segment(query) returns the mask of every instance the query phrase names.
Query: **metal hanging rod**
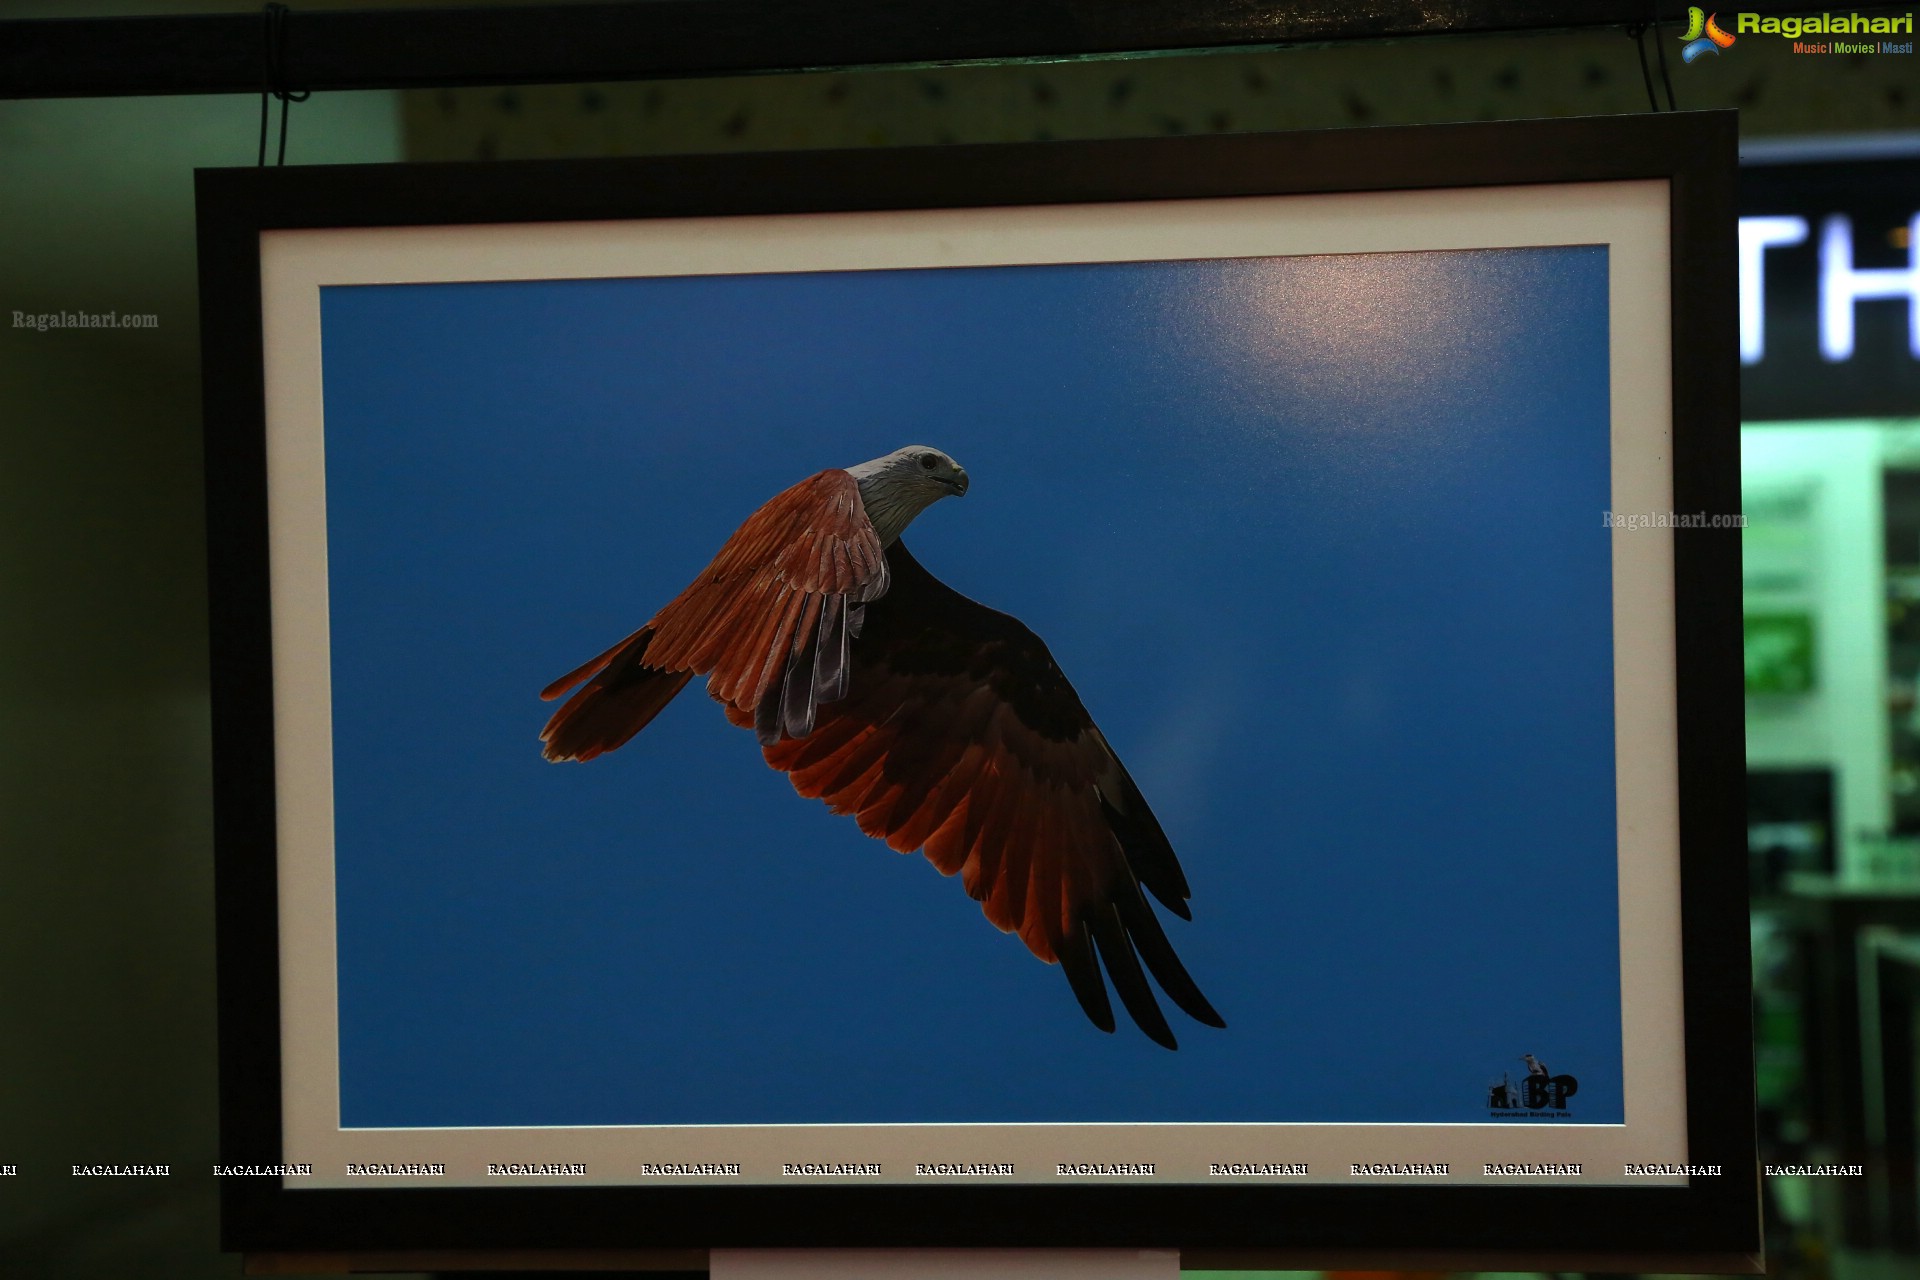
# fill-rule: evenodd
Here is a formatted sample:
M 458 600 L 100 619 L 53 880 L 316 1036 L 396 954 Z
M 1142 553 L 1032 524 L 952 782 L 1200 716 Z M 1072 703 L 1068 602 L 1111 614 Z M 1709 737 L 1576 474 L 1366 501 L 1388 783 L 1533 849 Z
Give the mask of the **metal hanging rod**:
M 1394 0 L 1361 6 L 1330 0 L 1263 5 L 1243 0 L 1103 0 L 654 0 L 635 3 L 394 10 L 294 11 L 287 32 L 289 76 L 301 89 L 330 90 L 604 81 L 955 62 L 1060 59 L 1383 37 L 1619 24 L 1645 20 L 1646 0 L 1496 0 L 1490 3 Z M 245 13 L 0 21 L 0 98 L 260 91 L 264 20 Z
M 1264 4 L 1249 0 L 815 0 L 641 0 L 625 3 L 456 8 L 293 11 L 285 36 L 289 86 L 320 91 L 608 81 L 978 62 L 1047 61 L 1433 35 L 1559 30 L 1644 24 L 1657 7 L 1646 0 L 1307 0 Z M 263 17 L 257 13 L 0 20 L 0 98 L 261 92 L 263 76 Z M 1662 22 L 1684 23 L 1685 5 L 1658 0 Z M 1806 5 L 1757 0 L 1750 11 L 1787 13 Z M 1850 5 L 1849 12 L 1891 11 L 1892 4 Z

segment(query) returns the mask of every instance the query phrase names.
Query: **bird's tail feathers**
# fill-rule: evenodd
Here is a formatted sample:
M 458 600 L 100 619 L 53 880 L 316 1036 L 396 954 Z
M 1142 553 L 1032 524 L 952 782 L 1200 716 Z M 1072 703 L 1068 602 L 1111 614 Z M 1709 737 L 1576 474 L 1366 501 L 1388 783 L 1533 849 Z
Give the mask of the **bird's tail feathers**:
M 607 650 L 546 686 L 540 693 L 541 700 L 551 701 L 606 668 L 615 658 L 637 642 L 643 652 L 652 635 L 650 624 L 625 638 Z
M 551 699 L 584 680 L 588 682 L 555 711 L 540 734 L 545 758 L 551 761 L 589 760 L 623 745 L 647 725 L 686 685 L 693 674 L 648 667 L 643 660 L 653 632 L 648 626 L 546 688 L 541 697 Z

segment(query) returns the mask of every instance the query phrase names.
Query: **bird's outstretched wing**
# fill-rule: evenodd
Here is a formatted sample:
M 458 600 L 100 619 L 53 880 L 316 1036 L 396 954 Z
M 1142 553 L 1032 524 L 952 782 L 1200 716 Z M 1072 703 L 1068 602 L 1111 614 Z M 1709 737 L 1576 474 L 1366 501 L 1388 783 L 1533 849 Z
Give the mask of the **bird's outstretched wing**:
M 552 716 L 540 735 L 549 760 L 588 760 L 620 746 L 638 732 L 696 675 L 707 675 L 710 694 L 752 722 L 764 743 L 811 732 L 820 707 L 846 694 L 849 680 L 849 643 L 859 628 L 861 607 L 889 589 L 886 553 L 865 512 L 854 476 L 837 469 L 819 473 L 768 500 L 732 535 L 701 574 L 639 631 L 541 691 L 549 701 L 584 683 Z
M 1184 919 L 1190 890 L 1172 847 L 1145 800 L 1038 636 L 1015 618 L 978 604 L 938 581 L 897 542 L 886 551 L 892 585 L 885 598 L 867 606 L 863 629 L 850 651 L 851 677 L 845 698 L 820 707 L 813 729 L 763 745 L 768 764 L 787 772 L 796 790 L 856 819 L 861 829 L 901 853 L 921 849 L 943 874 L 956 875 L 997 928 L 1017 933 L 1040 960 L 1060 963 L 1087 1017 L 1105 1031 L 1116 1027 L 1101 967 L 1133 1019 L 1154 1041 L 1173 1049 L 1177 1043 L 1146 979 L 1148 972 L 1181 1009 L 1206 1025 L 1225 1026 L 1174 952 L 1142 888 Z M 753 720 L 736 702 L 727 712 L 742 727 Z

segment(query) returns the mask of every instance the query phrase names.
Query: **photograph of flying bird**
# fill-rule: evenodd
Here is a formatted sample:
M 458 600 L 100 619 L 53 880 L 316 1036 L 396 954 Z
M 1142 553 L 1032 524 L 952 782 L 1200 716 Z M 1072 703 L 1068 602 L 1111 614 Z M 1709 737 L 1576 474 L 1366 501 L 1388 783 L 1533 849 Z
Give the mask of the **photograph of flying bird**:
M 311 485 L 313 563 L 299 572 L 299 664 L 274 669 L 327 715 L 287 734 L 275 776 L 331 793 L 332 824 L 293 822 L 335 904 L 313 918 L 335 945 L 341 1123 L 351 1128 L 1485 1122 L 1489 1076 L 1524 1048 L 1579 1064 L 1582 1123 L 1619 1123 L 1623 1112 L 1614 540 L 1582 514 L 1612 506 L 1614 259 L 1604 244 L 1293 255 L 1294 224 L 1250 208 L 1278 255 L 963 266 L 932 238 L 905 269 L 838 269 L 839 255 L 716 260 L 724 272 L 547 279 L 374 284 L 322 289 L 324 416 Z M 1551 936 L 1528 956 L 1557 992 L 1548 1006 L 1486 990 L 1486 939 Z M 1519 884 L 1497 850 L 1553 849 L 1555 876 Z M 876 440 L 881 422 L 930 424 Z
M 1146 975 L 1185 1013 L 1211 1027 L 1225 1025 L 1176 955 L 1145 894 L 1187 920 L 1189 886 L 1173 849 L 1144 797 L 1038 636 L 1018 620 L 961 596 L 918 564 L 899 537 L 909 523 L 936 500 L 968 492 L 968 473 L 940 449 L 914 445 L 852 467 L 822 471 L 773 497 L 746 520 L 693 582 L 639 630 L 541 691 L 548 701 L 570 693 L 540 734 L 549 761 L 589 761 L 630 741 L 697 675 L 734 725 L 754 730 L 768 765 L 787 774 L 797 792 L 855 818 L 862 831 L 903 854 L 920 849 L 943 875 L 956 875 L 995 927 L 1018 935 L 1040 961 L 1060 964 L 1086 1017 L 1106 1032 L 1116 1029 L 1107 980 L 1138 1027 L 1168 1050 L 1178 1045 Z

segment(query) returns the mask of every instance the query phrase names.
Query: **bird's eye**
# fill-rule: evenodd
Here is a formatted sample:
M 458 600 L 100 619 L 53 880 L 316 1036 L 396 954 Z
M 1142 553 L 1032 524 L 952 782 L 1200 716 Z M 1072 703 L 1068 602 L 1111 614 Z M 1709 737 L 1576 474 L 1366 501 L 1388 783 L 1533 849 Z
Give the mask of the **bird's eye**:
M 922 468 L 929 471 L 935 468 L 937 460 L 933 454 L 925 454 L 920 456 L 920 464 Z

